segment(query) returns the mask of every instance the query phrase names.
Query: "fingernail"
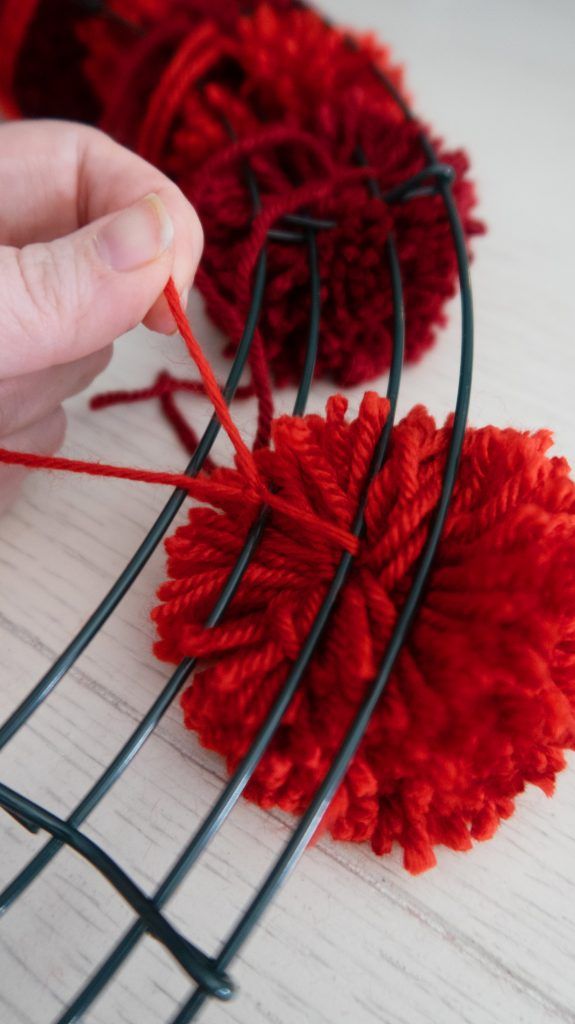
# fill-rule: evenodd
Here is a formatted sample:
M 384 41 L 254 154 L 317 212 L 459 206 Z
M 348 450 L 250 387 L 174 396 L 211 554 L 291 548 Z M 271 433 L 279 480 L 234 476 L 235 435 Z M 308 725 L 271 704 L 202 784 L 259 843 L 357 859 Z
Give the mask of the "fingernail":
M 95 240 L 96 246 L 101 257 L 108 266 L 117 271 L 131 271 L 156 259 L 172 245 L 174 233 L 173 223 L 163 203 L 156 194 L 151 193 L 138 202 L 118 214 L 101 229 Z
M 182 309 L 186 312 L 189 299 L 190 287 L 185 287 L 182 291 L 179 296 Z

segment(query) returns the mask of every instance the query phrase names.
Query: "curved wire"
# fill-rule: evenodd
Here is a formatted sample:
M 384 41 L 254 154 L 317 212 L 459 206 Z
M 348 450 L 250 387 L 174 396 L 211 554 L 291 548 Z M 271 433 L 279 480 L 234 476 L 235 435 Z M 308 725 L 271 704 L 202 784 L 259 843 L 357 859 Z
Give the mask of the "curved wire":
M 318 827 L 332 800 L 362 739 L 372 714 L 387 685 L 396 659 L 407 636 L 432 567 L 445 522 L 453 490 L 463 443 L 469 407 L 473 362 L 473 308 L 466 243 L 461 221 L 447 181 L 440 181 L 439 190 L 445 204 L 457 258 L 462 310 L 461 353 L 457 397 L 451 438 L 444 474 L 441 494 L 425 547 L 421 555 L 413 583 L 400 614 L 371 691 L 364 700 L 332 764 L 311 803 L 257 892 L 223 945 L 216 961 L 221 969 L 227 968 L 282 885 L 293 871 Z M 199 987 L 172 1019 L 170 1024 L 188 1024 L 198 1013 L 206 998 L 206 992 Z M 436 159 L 435 148 L 422 131 L 421 139 L 428 161 Z
M 153 525 L 121 574 L 85 624 L 33 689 L 4 723 L 0 729 L 0 751 L 52 691 L 99 631 L 123 598 L 148 561 L 182 505 L 187 495 L 185 490 L 176 488 Z M 266 277 L 266 249 L 262 248 L 255 271 L 253 296 L 242 337 L 223 392 L 227 403 L 231 402 L 238 385 L 248 357 L 258 320 L 264 292 Z M 184 471 L 186 475 L 193 477 L 200 471 L 220 431 L 219 420 L 213 415 L 192 458 Z
M 182 936 L 177 931 L 161 914 L 155 905 L 107 853 L 100 846 L 55 815 L 0 782 L 0 797 L 3 805 L 24 819 L 56 836 L 92 864 L 97 863 L 100 872 L 146 923 L 146 931 L 162 942 L 191 977 L 198 981 L 206 991 L 222 1000 L 228 1000 L 233 995 L 233 986 L 225 974 L 214 967 L 214 961 Z
M 429 164 L 411 180 L 385 195 L 393 202 L 437 191 L 444 201 L 455 246 L 461 287 L 462 321 L 461 359 L 456 408 L 441 495 L 412 587 L 401 612 L 372 689 L 362 705 L 331 766 L 310 805 L 261 886 L 222 947 L 213 967 L 218 972 L 226 969 L 280 887 L 297 864 L 343 778 L 387 681 L 414 617 L 433 562 L 446 517 L 456 475 L 468 411 L 472 369 L 473 335 L 473 313 L 464 234 L 457 209 L 451 193 L 448 168 L 438 163 L 435 148 L 422 130 L 420 140 Z M 352 557 L 345 552 L 324 603 L 281 694 L 242 764 L 230 779 L 222 794 L 151 900 L 137 890 L 145 902 L 136 923 L 57 1023 L 68 1024 L 87 1008 L 145 930 L 162 929 L 166 923 L 159 910 L 233 808 L 267 746 L 302 677 L 351 565 Z M 182 493 L 176 491 L 116 584 L 81 631 L 34 690 L 0 730 L 0 749 L 49 693 L 113 611 L 151 554 L 145 554 L 146 545 L 172 503 Z M 39 823 L 76 848 L 87 839 L 70 824 L 66 823 L 0 785 L 0 802 L 25 822 Z M 397 393 L 377 447 L 353 528 L 361 533 L 369 483 L 382 465 L 392 428 Z M 201 984 L 174 1018 L 171 1024 L 185 1024 L 195 1016 L 212 988 L 182 964 Z M 117 871 L 122 871 L 95 843 L 83 854 L 107 876 L 106 857 Z M 314 234 L 313 228 L 303 215 L 290 215 L 293 225 L 306 228 L 306 235 L 276 229 L 286 242 Z M 383 73 L 374 68 L 409 120 L 416 120 L 409 107 Z M 399 267 L 395 254 L 395 284 L 393 263 L 394 247 L 391 239 L 388 244 L 392 284 L 401 291 Z M 246 539 L 252 552 L 265 522 L 264 512 Z M 174 942 L 181 955 L 185 941 L 176 932 L 161 939 L 170 949 Z M 388 391 L 398 384 L 402 366 L 394 377 L 395 348 Z M 147 737 L 142 737 L 114 778 L 125 768 Z M 127 572 L 134 571 L 123 590 L 118 588 Z M 164 531 L 183 501 L 183 494 L 164 527 Z M 177 668 L 168 687 L 183 669 L 185 662 Z M 219 430 L 216 422 L 214 436 L 208 443 L 207 454 Z M 213 420 L 196 451 L 197 458 Z M 265 251 L 263 251 L 263 278 L 265 282 Z M 118 764 L 126 745 L 112 764 Z M 232 576 L 227 580 L 232 598 Z M 107 601 L 117 595 L 107 610 Z M 424 184 L 433 176 L 434 185 Z M 141 726 L 150 719 L 151 709 Z M 180 687 L 191 670 L 189 666 Z
M 351 567 L 353 556 L 348 552 L 344 552 L 328 591 L 304 645 L 279 695 L 248 752 L 225 786 L 216 802 L 174 864 L 155 893 L 154 901 L 157 907 L 163 906 L 224 822 L 239 799 L 273 736 L 301 680 Z M 404 330 L 403 299 L 399 263 L 393 238 L 386 243 L 394 304 L 394 336 L 393 355 L 387 392 L 390 403 L 390 410 L 377 446 L 351 531 L 359 536 L 363 527 L 363 516 L 369 485 L 381 467 L 391 435 L 399 390 L 404 350 Z M 145 931 L 142 921 L 137 921 L 124 935 L 118 944 L 73 1001 L 58 1019 L 56 1024 L 69 1024 L 80 1019 L 135 946 Z
M 187 658 L 181 662 L 145 716 L 110 764 L 66 820 L 69 826 L 76 827 L 82 823 L 122 774 L 149 737 L 194 669 L 197 659 Z M 314 372 L 319 340 L 320 306 L 320 288 L 317 245 L 314 230 L 307 229 L 311 286 L 310 319 L 306 356 L 302 376 L 295 400 L 293 414 L 301 415 L 305 408 Z M 206 622 L 206 628 L 212 628 L 218 624 L 230 603 L 258 544 L 268 518 L 268 507 L 264 506 L 248 534 L 243 547 Z M 61 848 L 62 842 L 55 837 L 46 844 L 0 893 L 0 915 L 4 913 L 18 896 L 33 882 Z M 28 827 L 29 823 L 21 822 Z
M 448 164 L 438 162 L 429 164 L 393 188 L 383 193 L 378 189 L 376 194 L 388 204 L 424 195 L 434 194 L 437 190 L 437 180 L 442 179 L 447 182 L 453 181 L 455 176 L 454 168 Z M 289 213 L 282 216 L 284 221 L 297 226 L 312 227 L 318 230 L 333 229 L 337 227 L 337 221 L 299 213 Z M 289 241 L 302 241 L 303 235 L 289 231 L 272 229 L 267 236 Z M 425 186 L 425 182 L 431 178 L 436 180 L 431 186 Z M 363 153 L 359 160 L 364 165 L 368 164 Z M 374 181 L 368 182 L 373 192 Z

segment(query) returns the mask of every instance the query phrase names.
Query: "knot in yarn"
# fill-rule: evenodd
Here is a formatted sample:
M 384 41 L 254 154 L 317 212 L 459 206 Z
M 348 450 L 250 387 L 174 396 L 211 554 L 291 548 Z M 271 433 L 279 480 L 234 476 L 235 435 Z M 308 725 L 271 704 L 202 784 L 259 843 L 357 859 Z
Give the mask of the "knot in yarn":
M 437 844 L 466 851 L 475 839 L 487 839 L 513 811 L 515 798 L 529 782 L 551 794 L 556 773 L 564 767 L 563 749 L 575 747 L 575 491 L 565 460 L 547 457 L 550 436 L 488 427 L 466 433 L 459 474 L 443 537 L 419 613 L 359 749 L 323 824 L 336 839 L 369 842 L 376 854 L 387 854 L 396 843 L 403 848 L 405 866 L 414 874 L 434 864 Z M 167 542 L 169 579 L 161 586 L 153 615 L 158 633 L 156 655 L 173 663 L 188 655 L 201 658 L 200 667 L 182 699 L 185 721 L 204 745 L 222 754 L 231 772 L 248 749 L 296 659 L 335 572 L 341 552 L 317 533 L 312 545 L 293 520 L 275 509 L 223 622 L 211 630 L 203 626 L 253 524 L 254 511 L 237 499 L 223 510 L 191 508 L 188 521 Z M 252 801 L 299 814 L 306 808 L 372 683 L 413 578 L 439 496 L 452 425 L 438 428 L 423 407 L 414 408 L 393 430 L 389 453 L 368 494 L 364 530 L 355 562 L 298 691 L 245 793 Z M 388 409 L 386 401 L 368 392 L 356 419 L 347 422 L 345 398 L 330 399 L 325 416 L 283 417 L 274 422 L 273 447 L 255 453 L 256 465 L 269 490 L 332 524 L 349 529 Z M 206 501 L 211 487 L 232 483 L 235 469 L 217 469 L 206 482 Z

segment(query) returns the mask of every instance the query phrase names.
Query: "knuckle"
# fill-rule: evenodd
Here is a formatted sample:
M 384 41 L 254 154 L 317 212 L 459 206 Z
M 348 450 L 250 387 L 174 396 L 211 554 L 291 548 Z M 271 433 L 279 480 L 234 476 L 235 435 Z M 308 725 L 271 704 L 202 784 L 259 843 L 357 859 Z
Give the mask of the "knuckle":
M 89 312 L 95 276 L 97 272 L 95 254 L 87 237 L 79 248 L 72 249 L 66 244 L 58 241 L 45 245 L 32 245 L 17 251 L 16 261 L 22 294 L 29 307 L 28 312 L 22 311 L 23 326 L 34 333 L 37 341 L 39 328 L 43 333 L 42 342 L 49 347 L 53 347 L 55 342 L 62 348 L 62 342 L 73 343 L 80 326 Z
M 17 297 L 17 305 L 14 311 L 20 330 L 32 341 L 38 341 L 38 331 L 49 332 L 43 340 L 50 343 L 50 334 L 64 323 L 70 304 L 70 295 L 75 289 L 74 280 L 76 276 L 73 272 L 65 275 L 64 270 L 50 245 L 32 245 L 16 251 L 16 263 L 21 295 Z

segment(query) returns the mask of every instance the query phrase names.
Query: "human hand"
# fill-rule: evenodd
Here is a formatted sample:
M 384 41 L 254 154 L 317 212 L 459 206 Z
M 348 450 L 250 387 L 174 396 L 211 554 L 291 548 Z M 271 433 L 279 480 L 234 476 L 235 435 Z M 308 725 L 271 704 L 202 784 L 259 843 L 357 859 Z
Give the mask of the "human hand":
M 62 401 L 88 385 L 109 362 L 113 340 L 142 321 L 153 330 L 169 334 L 176 328 L 162 293 L 171 274 L 184 303 L 201 255 L 203 235 L 196 213 L 178 188 L 159 171 L 94 128 L 59 121 L 29 121 L 0 125 L 0 445 L 5 448 L 51 454 L 59 448 L 66 429 Z M 14 467 L 0 466 L 0 513 L 14 497 L 24 471 Z

